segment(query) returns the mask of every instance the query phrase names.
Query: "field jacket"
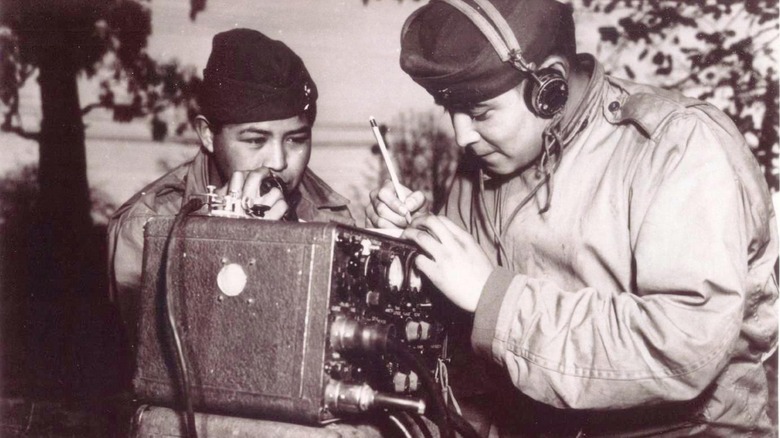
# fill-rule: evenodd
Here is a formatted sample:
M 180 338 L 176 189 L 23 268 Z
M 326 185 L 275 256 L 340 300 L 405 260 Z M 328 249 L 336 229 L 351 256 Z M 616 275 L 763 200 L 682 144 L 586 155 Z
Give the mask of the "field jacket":
M 486 179 L 482 205 L 477 172 L 463 172 L 456 178 L 444 213 L 472 233 L 497 266 L 485 285 L 475 314 L 471 342 L 474 349 L 500 365 L 517 390 L 541 406 L 531 428 L 534 435 L 632 436 L 639 435 L 768 436 L 771 425 L 767 413 L 767 383 L 763 363 L 776 347 L 778 324 L 776 311 L 778 243 L 775 217 L 767 184 L 748 146 L 729 118 L 711 105 L 663 90 L 607 77 L 593 57 L 585 57 L 594 69 L 584 100 L 562 130 L 564 150 L 552 180 L 509 222 L 509 215 L 541 178 L 535 168 L 508 179 Z M 507 256 L 499 266 L 499 249 L 487 220 L 493 221 Z M 550 209 L 540 213 L 551 188 Z M 545 422 L 562 426 L 543 431 Z
M 193 195 L 207 193 L 209 166 L 209 157 L 201 151 L 190 161 L 178 167 L 147 186 L 131 198 L 113 214 L 108 226 L 108 245 L 109 291 L 111 300 L 117 304 L 131 344 L 135 341 L 135 327 L 138 317 L 142 274 L 143 232 L 145 224 L 153 217 L 177 215 L 183 200 Z M 347 206 L 349 201 L 335 192 L 323 181 L 307 168 L 298 190 L 299 194 L 293 207 L 298 218 L 310 222 L 325 222 L 332 221 L 353 225 L 353 220 Z

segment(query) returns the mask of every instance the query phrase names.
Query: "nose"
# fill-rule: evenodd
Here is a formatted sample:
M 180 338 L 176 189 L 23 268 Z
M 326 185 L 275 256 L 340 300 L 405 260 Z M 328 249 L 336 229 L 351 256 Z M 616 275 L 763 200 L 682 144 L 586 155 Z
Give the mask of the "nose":
M 461 147 L 466 147 L 479 141 L 480 137 L 479 133 L 474 129 L 472 118 L 467 114 L 459 112 L 455 112 L 450 116 L 454 131 L 456 143 Z
M 287 152 L 284 145 L 284 141 L 283 140 L 279 141 L 274 141 L 272 147 L 270 151 L 270 155 L 266 161 L 265 166 L 271 170 L 279 172 L 283 171 L 287 166 Z

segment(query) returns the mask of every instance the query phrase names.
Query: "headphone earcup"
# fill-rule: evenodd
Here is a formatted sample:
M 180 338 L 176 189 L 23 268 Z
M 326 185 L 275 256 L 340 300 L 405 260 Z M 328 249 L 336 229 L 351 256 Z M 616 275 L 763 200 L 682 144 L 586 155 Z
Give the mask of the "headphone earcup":
M 559 71 L 552 68 L 546 68 L 533 73 L 537 79 L 530 94 L 530 105 L 536 114 L 543 118 L 550 118 L 562 110 L 565 106 L 568 96 L 568 83 Z

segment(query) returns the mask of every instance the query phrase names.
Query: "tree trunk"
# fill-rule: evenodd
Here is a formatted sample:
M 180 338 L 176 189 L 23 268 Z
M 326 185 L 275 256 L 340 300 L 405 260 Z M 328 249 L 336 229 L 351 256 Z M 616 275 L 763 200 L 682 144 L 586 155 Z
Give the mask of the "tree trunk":
M 85 236 L 92 227 L 90 212 L 91 206 L 86 169 L 86 156 L 84 132 L 77 86 L 77 75 L 75 69 L 69 65 L 65 55 L 58 56 L 52 53 L 40 67 L 39 81 L 41 93 L 42 113 L 39 166 L 40 206 L 38 210 L 44 233 L 42 237 L 51 251 L 46 261 L 53 264 L 42 266 L 46 269 L 50 292 L 77 290 L 80 284 L 78 259 L 85 242 Z
M 94 245 L 90 212 L 91 205 L 86 170 L 86 156 L 84 134 L 77 85 L 77 71 L 68 52 L 61 47 L 50 46 L 38 67 L 42 115 L 39 148 L 39 196 L 31 239 L 33 257 L 32 268 L 33 279 L 29 302 L 31 327 L 30 332 L 31 359 L 36 369 L 34 375 L 45 391 L 61 389 L 69 393 L 78 384 L 75 336 L 78 316 L 84 298 L 90 295 L 85 289 L 89 282 L 86 261 L 95 259 L 87 253 Z M 104 270 L 102 266 L 93 266 L 92 269 Z

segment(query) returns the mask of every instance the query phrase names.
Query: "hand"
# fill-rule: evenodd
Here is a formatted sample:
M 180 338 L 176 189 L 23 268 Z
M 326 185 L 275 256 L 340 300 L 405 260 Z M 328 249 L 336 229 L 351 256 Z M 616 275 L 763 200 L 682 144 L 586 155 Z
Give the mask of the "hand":
M 289 208 L 283 193 L 278 187 L 272 187 L 266 194 L 260 195 L 260 187 L 263 180 L 271 176 L 270 170 L 266 168 L 259 168 L 251 171 L 238 171 L 234 172 L 228 184 L 217 192 L 223 196 L 232 193 L 246 205 L 256 205 L 268 207 L 261 217 L 255 216 L 251 216 L 267 220 L 279 220 L 285 215 Z
M 445 216 L 426 215 L 415 219 L 409 228 L 404 231 L 402 237 L 415 241 L 429 256 L 423 254 L 416 256 L 415 265 L 429 280 L 457 306 L 469 312 L 475 311 L 484 286 L 494 267 L 482 249 L 470 234 L 456 225 Z
M 405 201 L 402 202 L 397 195 L 391 180 L 385 180 L 383 186 L 370 192 L 370 202 L 365 210 L 367 219 L 372 227 L 395 229 L 406 228 L 409 224 L 406 218 L 408 213 L 413 218 L 423 216 L 429 213 L 426 199 L 423 193 L 419 191 L 412 192 L 408 188 L 401 186 L 402 194 L 406 196 Z

